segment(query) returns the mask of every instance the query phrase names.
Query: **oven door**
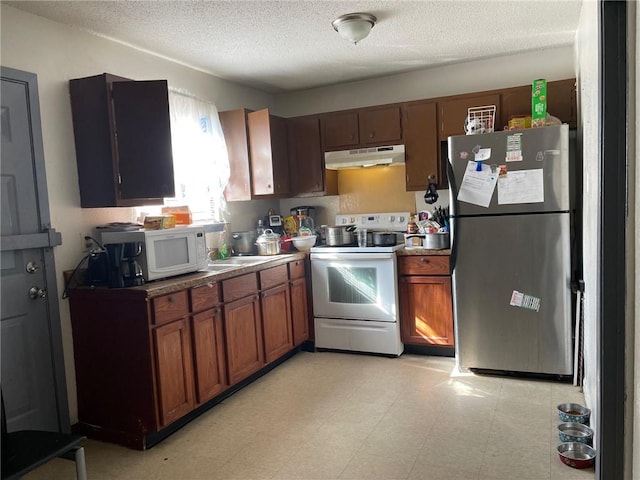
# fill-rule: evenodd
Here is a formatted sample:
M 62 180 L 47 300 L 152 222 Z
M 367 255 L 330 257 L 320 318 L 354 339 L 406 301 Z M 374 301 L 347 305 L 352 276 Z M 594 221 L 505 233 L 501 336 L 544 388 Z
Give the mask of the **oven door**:
M 313 302 L 314 316 L 341 319 L 372 320 L 386 322 L 397 322 L 398 307 L 396 260 L 395 253 L 322 253 L 311 253 Z

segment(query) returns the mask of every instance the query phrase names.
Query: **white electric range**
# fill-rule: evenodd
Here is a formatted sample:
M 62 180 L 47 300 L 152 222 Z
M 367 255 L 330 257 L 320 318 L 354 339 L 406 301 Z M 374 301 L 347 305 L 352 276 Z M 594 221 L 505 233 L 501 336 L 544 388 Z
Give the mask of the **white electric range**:
M 345 215 L 337 215 L 335 225 L 354 225 L 372 232 L 398 232 L 398 241 L 393 245 L 359 247 L 355 245 L 333 246 L 322 245 L 311 249 L 311 261 L 313 288 L 313 301 L 316 348 L 373 353 L 395 356 L 400 355 L 403 351 L 400 335 L 396 261 L 396 251 L 403 247 L 401 232 L 405 232 L 409 217 L 409 212 Z

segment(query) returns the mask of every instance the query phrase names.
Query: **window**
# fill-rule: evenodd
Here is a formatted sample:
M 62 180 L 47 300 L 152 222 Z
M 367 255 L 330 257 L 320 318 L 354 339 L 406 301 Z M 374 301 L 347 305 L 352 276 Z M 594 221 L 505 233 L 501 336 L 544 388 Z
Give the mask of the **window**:
M 217 110 L 214 104 L 171 89 L 169 93 L 175 189 L 176 194 L 175 198 L 168 198 L 163 202 L 167 206 L 176 206 L 189 205 L 194 222 L 225 222 L 228 216 L 223 191 L 228 182 L 230 172 L 227 150 Z

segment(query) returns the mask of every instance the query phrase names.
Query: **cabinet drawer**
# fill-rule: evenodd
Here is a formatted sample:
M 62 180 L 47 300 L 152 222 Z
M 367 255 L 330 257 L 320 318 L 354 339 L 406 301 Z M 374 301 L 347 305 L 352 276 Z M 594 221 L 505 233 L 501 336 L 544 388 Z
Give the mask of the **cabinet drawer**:
M 445 255 L 434 255 L 428 256 L 400 256 L 398 259 L 398 267 L 399 275 L 450 275 L 449 260 L 449 256 Z
M 181 318 L 188 313 L 188 308 L 187 291 L 185 290 L 158 297 L 153 299 L 153 323 L 157 325 Z
M 255 273 L 242 275 L 222 282 L 222 287 L 223 301 L 228 302 L 248 296 L 257 292 L 258 290 L 258 286 L 257 277 Z
M 304 277 L 305 273 L 305 269 L 304 260 L 300 259 L 302 260 L 297 260 L 292 262 L 288 264 L 289 266 L 289 279 L 295 279 Z
M 266 289 L 287 282 L 288 278 L 287 265 L 281 265 L 276 267 L 270 268 L 259 272 L 260 282 L 260 289 Z
M 191 288 L 190 291 L 190 312 L 197 312 L 205 310 L 214 306 L 220 303 L 219 284 L 215 282 L 211 282 L 206 284 Z

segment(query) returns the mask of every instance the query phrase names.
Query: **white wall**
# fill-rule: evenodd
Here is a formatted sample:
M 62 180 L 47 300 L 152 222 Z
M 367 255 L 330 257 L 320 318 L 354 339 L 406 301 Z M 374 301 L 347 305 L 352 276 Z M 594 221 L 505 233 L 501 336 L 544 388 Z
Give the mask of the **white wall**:
M 58 278 L 58 293 L 63 291 L 62 271 L 73 269 L 82 256 L 80 252 L 80 232 L 89 232 L 96 225 L 112 221 L 134 221 L 133 209 L 125 208 L 95 209 L 80 209 L 80 204 L 68 85 L 69 79 L 99 74 L 106 72 L 137 80 L 152 79 L 167 79 L 170 86 L 182 89 L 215 103 L 220 111 L 239 107 L 262 108 L 270 106 L 273 97 L 264 93 L 236 85 L 163 59 L 146 54 L 112 41 L 2 5 L 1 9 L 0 42 L 2 65 L 37 74 L 38 79 L 45 161 L 52 226 L 62 234 L 63 244 L 55 249 L 56 266 Z M 60 299 L 60 309 L 71 421 L 77 421 L 77 410 L 72 341 L 68 302 Z
M 534 79 L 545 78 L 549 81 L 575 77 L 574 56 L 573 47 L 563 47 L 459 64 L 384 77 L 377 79 L 355 82 L 285 94 L 276 96 L 274 108 L 279 115 L 287 117 L 414 100 L 503 88 L 530 84 Z
M 599 410 L 598 405 L 598 396 L 600 381 L 600 370 L 597 362 L 600 337 L 598 319 L 600 293 L 599 288 L 599 233 L 601 225 L 599 214 L 600 205 L 599 198 L 599 129 L 600 125 L 599 96 L 599 72 L 598 67 L 599 49 L 598 2 L 583 2 L 576 44 L 578 72 L 579 126 L 579 141 L 582 145 L 583 159 L 583 245 L 585 292 L 584 305 L 584 347 L 585 369 L 584 387 L 585 401 L 592 410 L 592 425 L 598 425 Z

